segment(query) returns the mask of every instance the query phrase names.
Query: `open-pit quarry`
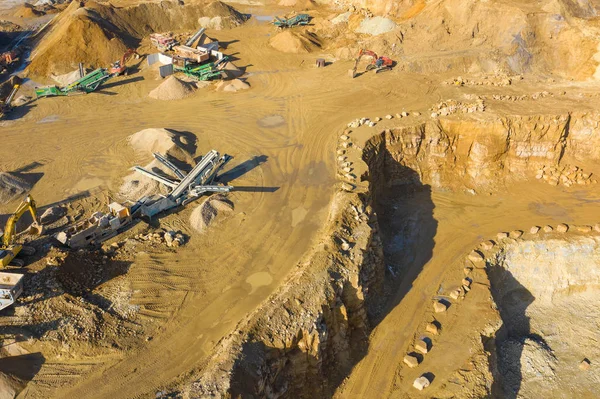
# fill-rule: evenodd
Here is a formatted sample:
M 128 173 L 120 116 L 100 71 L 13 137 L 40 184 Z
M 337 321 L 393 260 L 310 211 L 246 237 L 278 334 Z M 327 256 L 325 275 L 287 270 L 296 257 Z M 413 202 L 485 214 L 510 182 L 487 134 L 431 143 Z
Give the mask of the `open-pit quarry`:
M 0 398 L 515 398 L 597 398 L 600 384 L 599 304 L 600 274 L 600 75 L 599 4 L 559 0 L 543 4 L 511 1 L 300 2 L 115 1 L 49 1 L 26 5 L 17 0 L 0 12 L 0 52 L 20 47 L 17 61 L 0 70 L 0 101 L 18 84 L 11 109 L 0 118 L 0 229 L 28 193 L 36 201 L 41 235 L 17 234 L 16 239 L 36 253 L 23 252 L 0 272 L 22 275 L 22 293 L 0 312 Z M 173 49 L 156 49 L 151 33 L 185 44 L 202 25 L 197 51 L 208 49 L 211 57 L 210 78 L 179 65 Z M 103 85 L 76 96 L 69 83 L 109 66 L 130 48 L 136 56 L 123 59 L 127 72 L 103 76 Z M 309 24 L 277 29 L 271 19 L 305 13 Z M 361 48 L 392 59 L 389 69 L 364 56 L 355 62 Z M 200 170 L 214 149 L 223 166 Z M 54 98 L 38 94 L 46 85 L 57 86 Z M 22 232 L 32 221 L 25 215 L 16 228 Z

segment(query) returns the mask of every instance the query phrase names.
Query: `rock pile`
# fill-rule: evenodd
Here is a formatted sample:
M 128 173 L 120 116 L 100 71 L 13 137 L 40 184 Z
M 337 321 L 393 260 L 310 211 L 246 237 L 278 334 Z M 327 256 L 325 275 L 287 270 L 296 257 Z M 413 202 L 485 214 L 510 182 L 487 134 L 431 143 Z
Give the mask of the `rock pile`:
M 509 76 L 497 75 L 495 76 L 487 76 L 482 79 L 484 80 L 472 80 L 464 79 L 460 76 L 450 80 L 442 82 L 447 85 L 464 86 L 478 86 L 482 85 L 502 87 L 511 85 L 514 81 L 523 80 L 523 75 Z
M 147 234 L 137 234 L 134 238 L 139 241 L 145 241 L 153 243 L 161 244 L 165 244 L 169 247 L 179 247 L 185 244 L 186 240 L 185 236 L 181 232 L 169 231 L 152 232 Z
M 556 186 L 560 184 L 564 185 L 566 187 L 576 184 L 581 185 L 587 185 L 598 182 L 594 179 L 591 179 L 592 175 L 591 173 L 584 173 L 583 170 L 576 166 L 569 165 L 559 166 L 561 165 L 553 166 L 547 165 L 537 171 L 535 178 L 543 180 L 549 184 Z
M 481 97 L 477 97 L 474 102 L 470 103 L 466 103 L 451 99 L 438 103 L 431 108 L 432 112 L 431 117 L 446 116 L 451 115 L 457 113 L 465 113 L 484 112 L 486 108 L 484 101 Z
M 508 95 L 492 95 L 492 99 L 500 101 L 513 101 L 536 100 L 542 98 L 549 97 L 547 96 L 554 97 L 553 93 L 546 91 L 542 91 L 529 95 L 525 94 L 520 96 Z
M 208 227 L 219 215 L 225 215 L 233 212 L 233 204 L 227 198 L 227 197 L 221 194 L 216 194 L 207 199 L 195 209 L 190 216 L 190 224 L 197 232 L 204 232 Z

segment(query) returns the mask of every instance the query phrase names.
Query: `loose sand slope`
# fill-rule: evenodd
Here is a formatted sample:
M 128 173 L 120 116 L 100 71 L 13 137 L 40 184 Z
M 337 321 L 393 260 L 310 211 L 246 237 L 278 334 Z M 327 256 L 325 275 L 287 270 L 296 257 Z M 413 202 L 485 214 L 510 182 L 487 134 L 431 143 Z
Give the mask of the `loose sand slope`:
M 198 2 L 182 5 L 177 2 L 169 1 L 159 3 L 151 3 L 119 8 L 106 3 L 99 3 L 92 1 L 80 2 L 75 0 L 52 24 L 51 31 L 45 35 L 34 51 L 34 57 L 28 69 L 29 73 L 38 76 L 46 76 L 51 73 L 59 74 L 68 72 L 82 62 L 87 66 L 100 67 L 108 67 L 110 63 L 120 58 L 127 48 L 137 46 L 142 38 L 153 32 L 161 32 L 176 29 L 198 29 L 198 18 L 202 16 L 220 17 L 224 27 L 234 27 L 244 22 L 245 18 L 230 6 L 217 1 L 212 3 Z

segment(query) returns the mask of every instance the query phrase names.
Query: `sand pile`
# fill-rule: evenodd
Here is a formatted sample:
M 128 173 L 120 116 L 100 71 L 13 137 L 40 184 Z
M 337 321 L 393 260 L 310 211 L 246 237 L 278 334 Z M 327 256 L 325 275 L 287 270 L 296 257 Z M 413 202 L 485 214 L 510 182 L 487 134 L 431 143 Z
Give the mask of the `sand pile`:
M 27 70 L 32 74 L 38 76 L 48 76 L 50 72 L 57 74 L 65 73 L 76 68 L 79 62 L 83 62 L 87 67 L 106 67 L 121 57 L 127 48 L 136 48 L 140 40 L 151 33 L 185 29 L 194 30 L 198 29 L 198 19 L 207 15 L 211 18 L 220 17 L 222 28 L 237 26 L 245 21 L 245 17 L 231 7 L 220 2 L 214 2 L 207 4 L 203 2 L 187 2 L 183 5 L 174 1 L 168 1 L 157 3 L 147 3 L 126 7 L 114 7 L 109 3 L 85 2 L 75 1 L 70 4 L 53 22 L 48 32 L 33 51 L 33 59 Z
M 199 232 L 204 232 L 208 227 L 220 215 L 230 214 L 233 210 L 233 205 L 224 195 L 218 194 L 212 196 L 207 199 L 193 211 L 190 217 L 190 225 Z
M 149 93 L 149 97 L 158 100 L 179 100 L 187 97 L 193 94 L 196 88 L 196 86 L 192 83 L 182 81 L 174 76 L 170 76 L 156 88 Z
M 234 79 L 239 77 L 243 75 L 244 73 L 243 71 L 239 69 L 236 65 L 231 62 L 226 62 L 228 63 L 225 63 L 222 69 L 223 73 L 225 74 L 227 79 Z
M 133 149 L 138 152 L 146 153 L 149 155 L 155 152 L 172 156 L 187 162 L 192 161 L 190 152 L 186 148 L 189 144 L 185 138 L 180 134 L 161 128 L 148 128 L 129 136 L 128 140 Z
M 18 18 L 33 18 L 44 15 L 44 12 L 41 11 L 35 8 L 32 4 L 26 3 L 23 4 L 17 8 L 17 10 L 13 15 Z
M 274 36 L 269 42 L 270 45 L 277 50 L 286 53 L 309 53 L 322 46 L 321 42 L 315 34 L 310 32 L 295 32 L 290 30 L 286 30 Z
M 80 78 L 80 74 L 79 69 L 77 69 L 72 71 L 65 74 L 57 75 L 51 74 L 51 78 L 59 84 L 60 86 L 64 86 Z
M 198 24 L 203 27 L 208 29 L 219 30 L 232 28 L 238 26 L 244 22 L 247 18 L 246 16 L 240 13 L 232 7 L 220 1 L 216 1 L 209 4 L 204 11 L 205 16 L 198 18 Z
M 368 18 L 364 19 L 356 31 L 358 33 L 362 33 L 372 35 L 374 36 L 389 32 L 396 28 L 395 22 L 389 19 L 383 17 L 377 16 L 378 17 Z
M 240 90 L 245 90 L 250 88 L 249 84 L 239 79 L 235 79 L 231 81 L 220 81 L 216 88 L 217 91 L 230 92 L 236 92 Z
M 20 197 L 25 195 L 32 188 L 31 184 L 20 178 L 12 174 L 4 172 L 0 172 L 0 203 L 8 203 Z
M 139 153 L 150 155 L 155 152 L 165 155 L 177 164 L 185 163 L 190 164 L 194 163 L 189 147 L 190 143 L 180 134 L 176 133 L 160 128 L 150 128 L 138 132 L 128 137 L 129 143 L 134 150 Z M 122 197 L 132 200 L 136 200 L 142 197 L 160 193 L 163 194 L 168 194 L 168 189 L 154 180 L 142 175 L 137 172 L 135 172 L 124 178 L 124 182 L 119 191 Z M 155 159 L 143 167 L 146 169 L 173 180 L 177 179 L 171 170 Z
M 331 19 L 331 23 L 332 23 L 335 25 L 343 23 L 348 23 L 349 21 L 349 19 L 352 14 L 351 12 L 347 12 L 337 15 L 335 18 Z

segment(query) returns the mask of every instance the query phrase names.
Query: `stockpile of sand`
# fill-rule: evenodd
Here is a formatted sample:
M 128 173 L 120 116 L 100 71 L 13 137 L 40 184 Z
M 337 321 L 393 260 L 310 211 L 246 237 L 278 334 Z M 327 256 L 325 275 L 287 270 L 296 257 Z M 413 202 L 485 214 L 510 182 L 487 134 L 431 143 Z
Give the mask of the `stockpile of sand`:
M 51 74 L 51 78 L 59 84 L 60 86 L 64 86 L 80 78 L 80 74 L 79 69 L 77 69 L 72 71 L 65 74 L 59 75 L 57 75 Z
M 371 18 L 365 18 L 361 23 L 356 32 L 361 33 L 372 35 L 374 36 L 389 32 L 396 28 L 395 22 L 389 19 L 379 16 Z
M 131 146 L 137 153 L 149 155 L 156 152 L 166 156 L 177 164 L 194 164 L 193 158 L 188 147 L 193 146 L 183 135 L 160 128 L 145 129 L 129 136 L 128 141 Z M 160 193 L 165 194 L 169 191 L 165 186 L 137 172 L 135 172 L 124 178 L 124 182 L 119 191 L 122 197 L 132 200 L 137 200 L 142 197 Z M 166 177 L 172 180 L 177 180 L 177 178 L 171 170 L 155 159 L 154 158 L 151 162 L 144 166 L 145 169 Z
M 270 45 L 277 50 L 286 53 L 309 53 L 322 46 L 321 42 L 315 33 L 309 32 L 295 32 L 290 30 L 286 30 L 274 36 L 269 42 Z
M 178 133 L 161 128 L 148 128 L 129 136 L 128 140 L 133 149 L 137 152 L 141 152 L 150 155 L 155 152 L 177 158 L 183 162 L 193 163 L 193 159 L 188 147 L 195 143 L 189 143 L 189 139 Z
M 17 10 L 14 14 L 15 17 L 20 18 L 34 18 L 39 16 L 44 15 L 44 12 L 37 9 L 31 4 L 27 3 L 23 4 L 17 8 Z
M 32 53 L 33 59 L 27 70 L 32 74 L 38 76 L 47 76 L 51 73 L 60 74 L 73 70 L 81 61 L 88 67 L 106 67 L 121 57 L 126 49 L 136 47 L 140 40 L 151 33 L 185 29 L 194 30 L 198 29 L 198 18 L 205 16 L 220 18 L 222 27 L 232 27 L 241 24 L 247 18 L 229 6 L 217 1 L 207 4 L 203 2 L 184 2 L 168 1 L 157 3 L 144 3 L 127 7 L 116 7 L 108 3 L 87 2 L 74 1 L 52 22 L 49 32 L 44 36 Z
M 0 172 L 0 203 L 8 203 L 16 199 L 21 196 L 24 196 L 27 192 L 31 190 L 32 186 L 24 180 L 12 174 L 4 172 Z
M 196 86 L 192 83 L 182 81 L 174 76 L 170 76 L 156 88 L 149 93 L 149 97 L 159 100 L 180 100 L 193 94 L 196 88 Z
M 217 85 L 216 89 L 217 91 L 232 92 L 236 92 L 240 90 L 245 90 L 250 88 L 249 84 L 239 79 L 233 79 L 235 80 L 227 81 L 222 81 Z
M 40 42 L 38 46 L 34 49 L 32 54 L 33 58 L 28 70 L 35 75 L 47 77 L 50 73 L 59 74 L 71 71 L 76 68 L 79 62 L 83 62 L 87 66 L 93 67 L 108 66 L 112 62 L 120 58 L 132 42 L 126 39 L 127 35 L 112 25 L 110 19 L 105 19 L 103 15 L 88 7 L 80 7 L 80 2 L 75 1 L 60 15 L 56 19 L 51 30 Z
M 225 75 L 227 79 L 234 79 L 239 77 L 243 75 L 244 73 L 243 71 L 239 69 L 236 65 L 231 62 L 226 62 L 223 67 L 222 70 Z
M 220 215 L 230 214 L 233 210 L 233 205 L 223 194 L 218 194 L 212 196 L 207 199 L 193 211 L 190 217 L 190 224 L 197 232 L 204 232 L 208 227 Z

